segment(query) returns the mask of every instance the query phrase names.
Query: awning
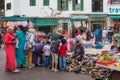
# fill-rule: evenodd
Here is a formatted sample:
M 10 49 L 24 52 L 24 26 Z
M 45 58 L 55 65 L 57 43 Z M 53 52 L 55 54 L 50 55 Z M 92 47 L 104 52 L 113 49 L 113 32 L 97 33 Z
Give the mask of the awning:
M 36 19 L 35 22 L 35 27 L 44 27 L 53 26 L 53 27 L 57 25 L 58 24 L 58 20 L 57 19 L 53 19 L 43 18 L 39 18 L 41 19 Z
M 23 17 L 15 16 L 11 16 L 9 17 L 2 17 L 2 21 L 30 21 L 34 22 L 34 19 L 33 18 Z
M 107 15 L 105 14 L 92 14 L 88 16 L 91 18 L 107 18 Z
M 9 17 L 2 17 L 2 21 L 15 21 L 16 19 L 16 17 L 15 16 L 11 16 Z
M 80 21 L 88 21 L 88 19 L 86 18 L 71 18 L 72 23 L 73 22 Z
M 110 18 L 113 19 L 120 19 L 120 15 L 110 15 Z

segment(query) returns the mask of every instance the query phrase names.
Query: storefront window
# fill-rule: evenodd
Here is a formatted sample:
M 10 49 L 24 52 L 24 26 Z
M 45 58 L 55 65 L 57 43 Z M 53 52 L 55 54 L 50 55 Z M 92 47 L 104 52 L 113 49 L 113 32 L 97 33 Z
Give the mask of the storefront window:
M 111 4 L 120 4 L 120 0 L 111 0 L 111 2 L 110 0 Z
M 103 12 L 103 0 L 92 0 L 92 12 Z

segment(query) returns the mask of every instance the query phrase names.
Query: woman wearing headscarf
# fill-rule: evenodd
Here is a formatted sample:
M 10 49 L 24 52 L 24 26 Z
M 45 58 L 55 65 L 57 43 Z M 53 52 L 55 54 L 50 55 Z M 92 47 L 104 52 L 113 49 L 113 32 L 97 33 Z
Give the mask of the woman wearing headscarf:
M 13 34 L 14 30 L 12 27 L 11 27 L 7 28 L 6 32 L 7 31 L 5 35 L 4 36 L 4 47 L 6 54 L 6 62 L 5 71 L 19 72 L 20 71 L 16 69 L 15 66 L 15 49 L 14 42 L 15 44 L 15 39 Z
M 19 24 L 18 29 L 15 34 L 16 39 L 17 37 L 18 43 L 18 47 L 16 49 L 16 55 L 17 67 L 22 68 L 26 65 L 26 59 L 25 55 L 26 57 L 24 47 L 25 47 L 26 39 L 26 34 L 25 29 L 21 24 L 20 26 Z
M 34 44 L 35 34 L 35 30 L 30 28 L 28 31 L 26 38 L 27 43 L 26 41 L 26 47 L 27 59 L 27 63 L 29 68 L 32 68 L 32 59 L 33 47 L 35 43 Z

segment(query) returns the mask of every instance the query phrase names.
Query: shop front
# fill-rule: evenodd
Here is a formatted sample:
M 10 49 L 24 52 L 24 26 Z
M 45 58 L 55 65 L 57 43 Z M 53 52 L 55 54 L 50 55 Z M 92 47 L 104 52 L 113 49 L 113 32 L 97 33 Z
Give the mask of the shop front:
M 109 16 L 110 18 L 111 27 L 113 27 L 116 33 L 120 32 L 120 15 L 111 15 Z
M 71 18 L 71 21 L 74 26 L 74 27 L 78 28 L 82 26 L 82 27 L 86 27 L 87 29 L 88 25 L 88 18 Z
M 71 19 L 69 18 L 63 18 L 59 19 L 59 23 L 58 21 L 59 24 L 58 28 L 62 29 L 64 36 L 65 34 L 67 39 L 68 38 L 70 37 L 71 28 L 72 24 L 71 23 Z
M 115 6 L 110 5 L 108 9 L 110 21 L 110 26 L 113 27 L 116 32 L 116 33 L 120 32 L 120 6 L 118 5 L 113 5 Z M 115 2 L 114 4 L 116 4 Z
M 105 14 L 93 14 L 89 15 L 89 27 L 90 25 L 89 29 L 92 31 L 93 31 L 98 28 L 101 29 L 99 28 L 104 29 L 105 28 L 106 30 L 107 26 L 107 15 Z
M 11 16 L 9 17 L 2 17 L 1 24 L 2 27 L 11 27 L 9 26 L 14 27 L 19 25 L 23 25 L 25 27 L 32 27 L 33 29 L 34 25 L 34 19 L 33 18 L 23 17 L 15 16 Z
M 57 27 L 58 23 L 58 19 L 55 19 L 51 18 L 53 19 L 47 18 L 36 18 L 35 21 L 35 28 L 39 29 L 39 30 L 44 32 L 47 33 L 52 32 L 55 27 Z
M 83 27 L 88 28 L 88 16 L 86 15 L 73 15 L 73 17 L 71 19 L 72 25 L 77 28 Z

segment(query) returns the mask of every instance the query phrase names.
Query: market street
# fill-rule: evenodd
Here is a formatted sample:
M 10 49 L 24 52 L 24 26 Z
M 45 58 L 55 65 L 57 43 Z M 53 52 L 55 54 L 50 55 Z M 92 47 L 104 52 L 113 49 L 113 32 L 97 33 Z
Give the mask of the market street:
M 12 74 L 8 72 L 4 72 L 5 55 L 4 51 L 2 50 L 0 50 L 0 80 L 94 80 L 90 75 L 78 74 L 77 74 L 73 72 L 68 73 L 70 72 L 58 72 L 56 73 L 52 72 L 48 69 L 41 67 L 40 67 L 29 69 L 28 68 L 20 69 L 20 73 L 15 73 L 17 74 L 12 73 Z
M 60 72 L 56 73 L 52 72 L 48 69 L 41 67 L 40 67 L 29 69 L 28 68 L 20 69 L 20 73 L 14 74 L 13 72 L 12 74 L 10 73 L 4 72 L 5 54 L 3 49 L 1 49 L 0 52 L 1 56 L 0 57 L 0 80 L 29 80 L 27 79 L 32 80 L 42 80 L 40 79 L 45 80 L 57 80 L 55 79 L 64 80 L 94 80 L 93 77 L 92 79 L 90 75 L 79 74 L 81 73 L 77 74 L 73 72 L 67 73 L 69 72 Z M 103 50 L 108 50 L 110 46 L 110 44 L 106 44 L 104 48 L 102 49 L 86 48 L 85 49 L 85 53 L 88 54 L 86 53 L 93 54 L 99 53 Z

